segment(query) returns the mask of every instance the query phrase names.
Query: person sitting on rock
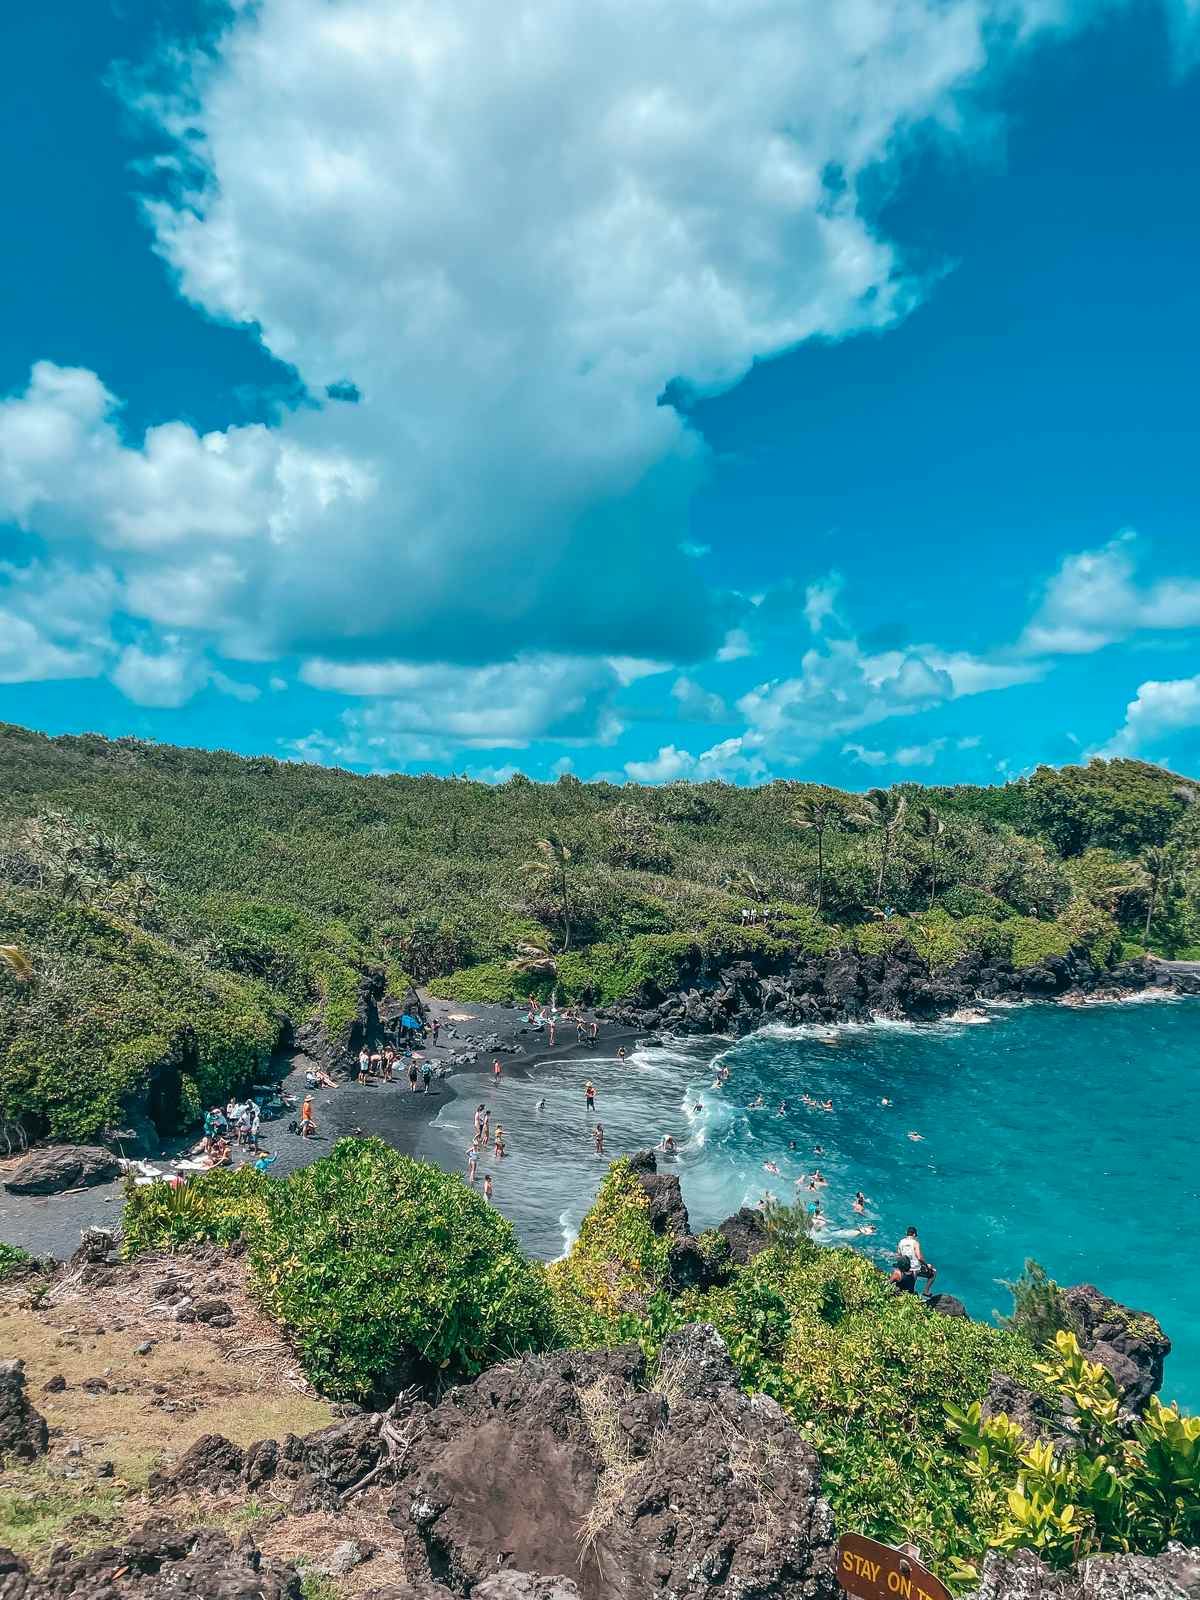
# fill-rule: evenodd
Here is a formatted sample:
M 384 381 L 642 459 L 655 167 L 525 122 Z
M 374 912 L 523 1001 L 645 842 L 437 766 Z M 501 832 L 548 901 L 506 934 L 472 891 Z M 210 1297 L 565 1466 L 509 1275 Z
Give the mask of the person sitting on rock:
M 937 1269 L 923 1257 L 916 1226 L 910 1226 L 897 1246 L 897 1269 L 901 1279 L 911 1279 L 910 1283 L 901 1286 L 909 1292 L 915 1292 L 917 1278 L 923 1278 L 925 1282 L 924 1295 L 929 1295 Z M 893 1272 L 893 1281 L 897 1281 L 897 1274 Z

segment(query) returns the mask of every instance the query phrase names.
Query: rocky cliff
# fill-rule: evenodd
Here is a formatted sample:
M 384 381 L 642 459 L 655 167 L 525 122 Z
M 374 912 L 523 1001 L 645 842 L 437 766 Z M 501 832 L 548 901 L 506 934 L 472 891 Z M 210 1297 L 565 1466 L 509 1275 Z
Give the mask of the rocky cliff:
M 668 994 L 648 983 L 631 1001 L 607 1008 L 608 1017 L 646 1030 L 690 1034 L 742 1035 L 773 1022 L 791 1025 L 863 1021 L 878 1017 L 930 1021 L 970 1005 L 993 1000 L 1024 1000 L 1134 993 L 1153 986 L 1176 988 L 1184 979 L 1146 959 L 1125 962 L 1111 968 L 1098 968 L 1084 950 L 1047 958 L 1030 967 L 1019 968 L 972 954 L 933 974 L 911 944 L 901 940 L 880 956 L 840 950 L 820 957 L 801 954 L 787 960 L 726 960 L 698 953 L 680 988 Z

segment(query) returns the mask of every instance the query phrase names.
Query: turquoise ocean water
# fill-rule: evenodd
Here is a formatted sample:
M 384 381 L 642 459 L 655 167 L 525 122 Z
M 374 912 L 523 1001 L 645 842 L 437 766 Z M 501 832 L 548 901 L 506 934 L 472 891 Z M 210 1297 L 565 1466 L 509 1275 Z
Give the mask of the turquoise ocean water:
M 825 1241 L 851 1244 L 885 1263 L 908 1224 L 918 1225 L 926 1255 L 940 1268 L 936 1287 L 959 1296 L 977 1318 L 1011 1306 L 1003 1284 L 1032 1256 L 1063 1284 L 1087 1280 L 1133 1307 L 1156 1313 L 1173 1342 L 1163 1395 L 1200 1411 L 1200 1278 L 1189 1259 L 1200 1217 L 1200 1003 L 1199 999 L 1098 1005 L 998 1007 L 932 1026 L 880 1025 L 764 1031 L 737 1042 L 688 1040 L 640 1049 L 625 1066 L 606 1056 L 540 1065 L 535 1079 L 468 1089 L 438 1117 L 442 1159 L 453 1163 L 468 1140 L 474 1104 L 485 1098 L 504 1125 L 512 1154 L 491 1168 L 499 1206 L 512 1218 L 527 1248 L 547 1259 L 563 1253 L 589 1203 L 606 1162 L 593 1154 L 582 1086 L 592 1077 L 610 1156 L 655 1143 L 669 1131 L 681 1146 L 676 1169 L 696 1230 L 770 1191 L 782 1198 L 818 1196 L 793 1181 L 820 1168 L 829 1185 L 817 1192 L 828 1218 Z M 875 1236 L 856 1236 L 855 1189 L 864 1191 Z M 832 1114 L 802 1105 L 804 1095 L 835 1105 Z M 730 1069 L 728 1083 L 713 1087 L 718 1063 Z

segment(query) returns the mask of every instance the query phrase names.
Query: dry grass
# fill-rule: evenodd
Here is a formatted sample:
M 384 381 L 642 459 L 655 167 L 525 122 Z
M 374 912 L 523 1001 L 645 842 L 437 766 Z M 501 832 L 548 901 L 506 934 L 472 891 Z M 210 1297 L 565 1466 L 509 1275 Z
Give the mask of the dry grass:
M 582 1421 L 603 1466 L 592 1507 L 579 1529 L 580 1550 L 579 1565 L 583 1564 L 599 1535 L 611 1524 L 616 1508 L 641 1464 L 633 1459 L 619 1421 L 620 1406 L 630 1393 L 626 1385 L 611 1376 L 604 1376 L 586 1388 L 576 1391 Z
M 678 1352 L 672 1356 L 660 1356 L 650 1387 L 652 1392 L 659 1393 L 667 1404 L 668 1412 L 683 1400 L 687 1391 L 687 1370 L 689 1363 L 683 1354 Z
M 48 1460 L 0 1474 L 0 1542 L 32 1558 L 65 1539 L 77 1548 L 102 1542 L 144 1519 L 150 1509 L 143 1492 L 150 1473 L 177 1460 L 203 1433 L 221 1433 L 243 1447 L 259 1438 L 308 1433 L 333 1421 L 329 1405 L 307 1391 L 277 1333 L 246 1296 L 244 1264 L 230 1259 L 206 1288 L 229 1302 L 238 1320 L 228 1331 L 170 1321 L 152 1299 L 149 1288 L 168 1263 L 148 1258 L 134 1266 L 114 1270 L 104 1285 L 61 1279 L 41 1306 L 34 1304 L 38 1285 L 16 1283 L 0 1291 L 0 1358 L 24 1360 L 28 1396 L 52 1429 Z M 173 1506 L 173 1514 L 240 1531 L 281 1509 L 266 1499 L 231 1508 Z M 47 1394 L 44 1384 L 55 1375 L 66 1379 L 66 1390 Z M 100 1463 L 112 1462 L 113 1477 L 97 1477 Z M 145 1340 L 155 1341 L 147 1355 L 134 1354 Z M 106 1387 L 83 1388 L 92 1379 L 101 1379 Z
M 230 1303 L 237 1321 L 231 1330 L 214 1330 L 203 1324 L 176 1324 L 157 1310 L 150 1286 L 174 1267 L 197 1278 L 201 1273 L 188 1258 L 147 1258 L 113 1271 L 110 1283 L 85 1285 L 77 1278 L 60 1279 L 39 1307 L 36 1285 L 13 1284 L 0 1289 L 0 1358 L 20 1357 L 25 1363 L 28 1397 L 51 1425 L 51 1449 L 46 1461 L 0 1473 L 0 1542 L 37 1565 L 64 1541 L 80 1551 L 117 1541 L 161 1508 L 144 1493 L 149 1473 L 176 1460 L 204 1433 L 221 1433 L 243 1447 L 258 1439 L 313 1432 L 334 1420 L 329 1405 L 308 1390 L 278 1334 L 246 1294 L 244 1263 L 227 1259 L 204 1286 Z M 234 1539 L 249 1530 L 266 1556 L 314 1570 L 343 1541 L 354 1538 L 377 1547 L 378 1554 L 348 1575 L 333 1581 L 308 1573 L 305 1596 L 347 1600 L 408 1579 L 387 1514 L 391 1491 L 383 1484 L 356 1496 L 344 1513 L 293 1516 L 269 1484 L 245 1500 L 173 1495 L 168 1514 L 180 1524 L 221 1528 Z M 66 1390 L 47 1394 L 44 1385 L 55 1374 L 66 1378 Z M 108 1388 L 90 1393 L 81 1384 L 102 1377 Z M 113 1477 L 97 1477 L 100 1462 L 113 1462 Z M 148 1355 L 135 1355 L 138 1344 L 156 1340 Z
M 764 1556 L 776 1542 L 781 1522 L 781 1501 L 776 1484 L 776 1468 L 781 1457 L 780 1446 L 765 1437 L 753 1441 L 730 1424 L 727 1428 L 727 1462 L 751 1519 L 751 1543 L 760 1545 Z

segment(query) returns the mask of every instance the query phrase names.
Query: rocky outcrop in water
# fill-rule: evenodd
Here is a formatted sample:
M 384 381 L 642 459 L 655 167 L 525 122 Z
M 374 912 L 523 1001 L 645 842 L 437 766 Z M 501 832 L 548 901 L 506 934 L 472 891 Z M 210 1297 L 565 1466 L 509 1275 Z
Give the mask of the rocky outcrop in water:
M 1155 1318 L 1148 1313 L 1130 1310 L 1087 1283 L 1062 1290 L 1062 1306 L 1088 1358 L 1105 1366 L 1116 1382 L 1124 1409 L 1137 1414 L 1144 1410 L 1151 1395 L 1160 1390 L 1164 1375 L 1164 1363 L 1172 1344 Z
M 631 1001 L 610 1007 L 605 1015 L 630 1026 L 671 1033 L 741 1035 L 771 1023 L 793 1025 L 864 1021 L 879 1016 L 930 1021 L 980 1001 L 1060 998 L 1065 996 L 1139 992 L 1153 985 L 1174 986 L 1175 978 L 1147 960 L 1128 961 L 1110 969 L 1099 969 L 1082 949 L 1019 969 L 972 953 L 933 975 L 912 945 L 902 940 L 882 955 L 840 951 L 821 956 L 799 954 L 785 960 L 761 957 L 726 961 L 697 952 L 679 990 L 667 993 L 648 983 Z

